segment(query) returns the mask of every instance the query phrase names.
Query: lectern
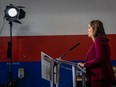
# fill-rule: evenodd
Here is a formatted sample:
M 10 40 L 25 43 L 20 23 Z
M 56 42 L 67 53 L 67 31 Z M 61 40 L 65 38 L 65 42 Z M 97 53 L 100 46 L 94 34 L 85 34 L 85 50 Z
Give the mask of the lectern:
M 85 73 L 86 73 L 84 69 L 80 67 L 77 63 L 64 60 L 63 60 L 59 58 L 54 59 L 48 55 L 43 52 L 41 52 L 41 63 L 42 69 L 41 67 L 42 71 L 42 78 L 47 80 L 50 81 L 50 87 L 55 87 L 53 86 L 58 87 L 59 87 L 60 81 L 59 83 L 60 79 L 59 76 L 60 78 L 60 65 L 61 63 L 71 65 L 72 67 L 72 75 L 73 83 L 73 87 L 77 87 L 77 77 L 76 79 L 77 75 L 77 69 L 80 69 L 81 70 L 83 74 L 82 79 L 82 87 L 86 87 L 85 78 Z

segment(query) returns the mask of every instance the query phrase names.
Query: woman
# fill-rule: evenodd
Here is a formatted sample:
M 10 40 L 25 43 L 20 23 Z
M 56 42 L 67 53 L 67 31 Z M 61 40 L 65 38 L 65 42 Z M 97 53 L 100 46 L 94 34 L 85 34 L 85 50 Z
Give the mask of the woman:
M 87 82 L 88 86 L 86 87 L 110 87 L 112 86 L 112 82 L 116 80 L 115 79 L 112 67 L 110 56 L 110 49 L 108 43 L 109 40 L 107 39 L 104 29 L 103 23 L 99 20 L 92 20 L 88 26 L 88 37 L 89 37 L 93 40 L 93 44 L 92 45 L 88 51 L 87 55 L 86 58 L 87 56 L 87 61 L 84 63 L 79 63 L 80 66 L 85 67 L 86 67 L 86 72 Z

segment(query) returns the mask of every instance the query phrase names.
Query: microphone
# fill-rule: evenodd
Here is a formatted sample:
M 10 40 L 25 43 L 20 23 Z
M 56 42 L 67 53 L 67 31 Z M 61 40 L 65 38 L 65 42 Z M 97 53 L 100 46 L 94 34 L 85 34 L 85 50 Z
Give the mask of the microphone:
M 59 59 L 63 58 L 66 54 L 81 44 L 79 43 L 78 43 L 72 47 L 67 51 L 61 55 L 58 59 Z
M 81 44 L 79 43 L 76 44 L 76 45 L 69 49 L 71 51 L 72 50 L 79 45 Z

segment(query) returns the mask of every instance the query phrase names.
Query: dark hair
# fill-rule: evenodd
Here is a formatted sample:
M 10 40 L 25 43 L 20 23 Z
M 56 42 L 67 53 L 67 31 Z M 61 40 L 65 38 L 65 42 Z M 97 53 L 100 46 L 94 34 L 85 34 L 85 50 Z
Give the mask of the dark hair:
M 98 37 L 98 36 L 106 38 L 106 36 L 103 24 L 100 20 L 93 20 L 90 22 L 90 26 L 95 30 L 94 37 Z

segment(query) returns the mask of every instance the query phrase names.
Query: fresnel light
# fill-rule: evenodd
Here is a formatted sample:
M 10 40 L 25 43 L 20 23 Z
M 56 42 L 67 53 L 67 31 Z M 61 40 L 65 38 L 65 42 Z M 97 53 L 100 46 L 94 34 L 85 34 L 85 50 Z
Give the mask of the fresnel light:
M 17 23 L 21 23 L 19 20 L 24 18 L 25 16 L 25 11 L 21 8 L 25 8 L 21 6 L 15 6 L 11 4 L 5 7 L 7 8 L 4 10 L 5 14 L 4 19 L 5 17 L 7 21 L 16 22 Z

